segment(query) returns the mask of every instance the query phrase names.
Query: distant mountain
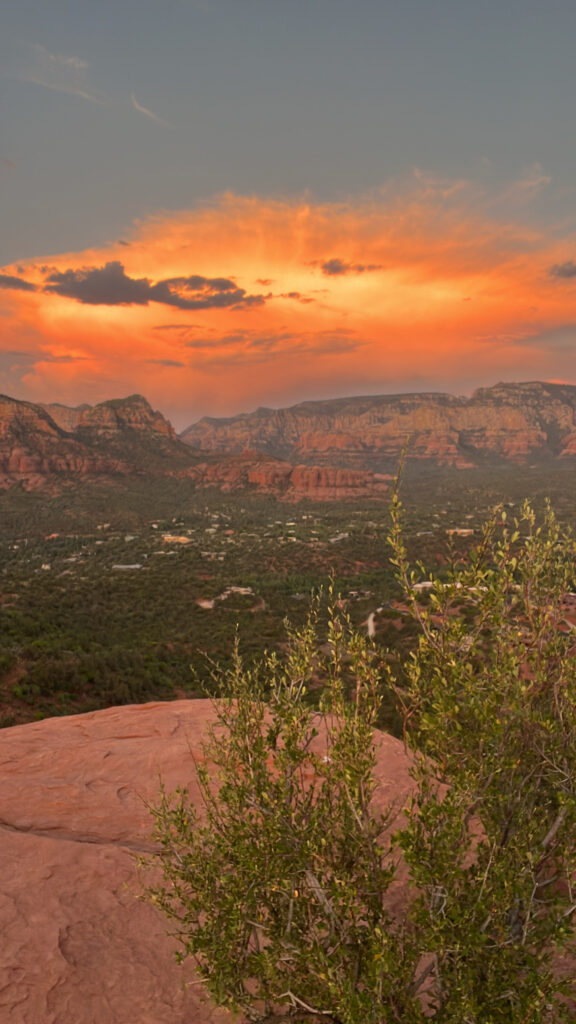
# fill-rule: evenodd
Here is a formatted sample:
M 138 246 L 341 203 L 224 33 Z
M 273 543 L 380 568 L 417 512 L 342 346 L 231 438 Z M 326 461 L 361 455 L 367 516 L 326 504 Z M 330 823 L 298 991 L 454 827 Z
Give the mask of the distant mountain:
M 416 394 L 361 397 L 302 403 L 287 409 L 265 409 L 225 419 L 204 418 L 177 437 L 171 424 L 140 395 L 72 408 L 57 404 L 36 405 L 0 395 L 0 490 L 19 485 L 26 490 L 47 489 L 54 493 L 74 482 L 101 480 L 114 484 L 119 478 L 168 476 L 187 480 L 195 487 L 213 487 L 228 491 L 246 488 L 292 500 L 303 496 L 318 499 L 373 496 L 387 491 L 388 474 L 395 471 L 402 448 L 415 464 L 458 468 L 546 462 L 576 458 L 576 386 L 536 383 L 502 384 L 476 391 L 469 399 L 443 394 Z
M 254 491 L 274 494 L 289 500 L 306 496 L 317 500 L 370 496 L 387 490 L 387 482 L 369 470 L 327 467 L 299 466 L 255 451 L 232 456 L 197 451 L 178 438 L 171 424 L 141 396 L 134 395 L 127 398 L 71 408 L 58 404 L 37 405 L 0 395 L 0 489 L 5 490 L 17 485 L 27 490 L 46 490 L 57 492 L 70 483 L 98 480 L 113 484 L 120 478 L 169 476 L 188 480 L 194 487 L 212 487 L 227 491 L 248 488 Z
M 128 430 L 136 431 L 152 436 L 161 436 L 173 439 L 177 436 L 173 428 L 160 412 L 155 412 L 143 396 L 136 394 L 126 398 L 106 401 L 95 406 L 83 405 L 73 408 L 58 404 L 40 404 L 60 428 L 68 432 L 72 432 L 86 439 L 92 438 L 115 437 Z
M 137 396 L 73 410 L 62 406 L 43 406 L 0 396 L 0 484 L 4 487 L 20 482 L 30 489 L 45 486 L 47 482 L 57 483 L 59 478 L 74 476 L 95 476 L 164 471 L 166 457 L 173 466 L 184 467 L 193 463 L 193 453 L 178 440 L 171 426 L 160 413 L 154 412 L 144 398 Z
M 181 439 L 196 448 L 214 452 L 238 453 L 248 449 L 293 462 L 344 466 L 390 472 L 397 464 L 399 455 L 405 447 L 409 459 L 462 468 L 509 461 L 519 464 L 531 461 L 576 457 L 576 386 L 530 382 L 497 385 L 477 390 L 470 399 L 446 394 L 424 393 L 346 398 L 322 401 L 309 401 L 284 409 L 259 408 L 254 412 L 223 419 L 205 417 L 182 432 Z

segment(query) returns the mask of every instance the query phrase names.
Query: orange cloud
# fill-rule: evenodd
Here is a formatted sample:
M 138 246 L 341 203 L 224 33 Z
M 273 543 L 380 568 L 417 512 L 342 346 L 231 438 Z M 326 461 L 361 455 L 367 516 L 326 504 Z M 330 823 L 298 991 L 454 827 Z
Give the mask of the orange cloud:
M 158 216 L 136 225 L 126 241 L 98 249 L 47 257 L 20 267 L 5 267 L 0 274 L 0 311 L 4 341 L 0 362 L 0 390 L 26 398 L 75 404 L 140 391 L 183 426 L 203 413 L 226 414 L 265 404 L 279 405 L 310 397 L 405 390 L 465 390 L 501 379 L 574 378 L 572 344 L 576 239 L 550 240 L 535 228 L 492 220 L 480 210 L 471 214 L 469 195 L 424 183 L 413 193 L 335 204 L 225 196 L 196 210 Z

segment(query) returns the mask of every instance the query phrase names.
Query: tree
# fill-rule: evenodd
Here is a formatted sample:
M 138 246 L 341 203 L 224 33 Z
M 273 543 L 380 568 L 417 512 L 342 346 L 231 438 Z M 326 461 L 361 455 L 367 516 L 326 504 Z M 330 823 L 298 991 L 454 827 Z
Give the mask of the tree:
M 287 657 L 267 656 L 258 671 L 245 668 L 237 653 L 216 705 L 218 726 L 207 742 L 206 761 L 196 767 L 204 803 L 204 818 L 191 808 L 185 792 L 163 794 L 153 812 L 162 849 L 163 883 L 149 890 L 152 898 L 175 923 L 183 957 L 192 955 L 215 1001 L 255 1016 L 283 1005 L 305 1013 L 320 1012 L 340 1024 L 418 1023 L 430 1016 L 440 1024 L 533 1024 L 563 1020 L 562 985 L 553 957 L 572 941 L 573 881 L 576 852 L 576 665 L 573 637 L 564 633 L 562 604 L 574 567 L 574 543 L 563 535 L 549 508 L 540 526 L 528 505 L 510 530 L 500 509 L 486 526 L 480 544 L 467 563 L 453 566 L 446 580 L 435 580 L 428 607 L 419 606 L 403 539 L 401 507 L 397 494 L 392 507 L 391 557 L 420 633 L 418 647 L 408 659 L 401 691 L 366 639 L 355 634 L 346 621 L 330 611 L 325 657 L 320 654 L 317 607 L 304 630 L 290 632 Z M 406 740 L 414 752 L 415 795 L 391 847 L 388 819 L 376 816 L 369 805 L 374 785 L 373 731 L 383 685 L 395 691 L 403 708 Z M 409 864 L 413 886 L 403 919 L 391 918 L 384 907 L 396 859 L 395 845 Z M 319 714 L 309 705 L 305 691 L 323 680 Z M 453 614 L 456 606 L 472 609 L 473 615 Z

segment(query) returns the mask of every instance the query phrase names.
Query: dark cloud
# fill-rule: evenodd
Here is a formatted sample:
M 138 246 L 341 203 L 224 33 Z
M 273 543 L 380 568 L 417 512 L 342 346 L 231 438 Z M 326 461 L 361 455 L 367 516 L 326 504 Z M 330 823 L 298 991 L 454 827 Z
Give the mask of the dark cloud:
M 264 295 L 248 295 L 229 278 L 208 278 L 198 275 L 160 280 L 154 284 L 147 278 L 133 279 L 126 274 L 121 261 L 110 261 L 102 267 L 89 267 L 76 270 L 57 271 L 49 274 L 45 281 L 44 291 L 71 298 L 84 304 L 101 305 L 147 305 L 154 302 L 184 310 L 200 310 L 214 308 L 246 308 L 264 304 Z
M 32 283 L 11 275 L 0 274 L 0 288 L 17 290 L 21 291 L 32 292 L 37 290 L 36 286 Z
M 3 388 L 18 386 L 22 383 L 23 379 L 36 369 L 39 364 L 49 363 L 53 364 L 74 363 L 84 361 L 85 357 L 76 357 L 67 355 L 61 356 L 54 355 L 40 351 L 28 351 L 6 350 L 0 352 L 0 380 Z
M 203 329 L 203 325 L 192 322 L 191 323 L 159 324 L 154 326 L 153 330 L 172 331 L 188 331 L 195 328 Z
M 168 367 L 182 367 L 186 365 L 184 363 L 176 360 L 166 359 L 151 359 L 146 361 L 150 364 L 157 365 Z
M 549 267 L 548 272 L 551 277 L 559 279 L 568 279 L 576 277 L 576 262 L 569 260 L 562 263 L 556 264 Z
M 150 300 L 184 310 L 199 310 L 213 308 L 247 307 L 261 305 L 265 302 L 265 297 L 261 295 L 247 295 L 244 289 L 238 287 L 233 281 L 223 278 L 208 279 L 197 275 L 168 279 L 159 282 L 150 289 Z
M 132 279 L 125 274 L 123 265 L 118 261 L 111 261 L 99 268 L 84 268 L 77 270 L 69 269 L 63 272 L 52 272 L 46 279 L 43 291 L 74 299 L 84 304 L 101 305 L 147 305 L 150 300 L 150 281 L 146 278 Z
M 319 264 L 323 274 L 327 276 L 337 276 L 349 274 L 358 274 L 381 269 L 381 265 L 370 265 L 354 264 L 348 263 L 341 259 L 337 258 L 333 258 Z
M 218 345 L 220 339 L 212 339 L 200 337 L 185 342 L 186 347 L 193 349 L 204 349 Z
M 4 362 L 11 362 L 15 361 L 19 363 L 30 363 L 38 360 L 39 356 L 37 352 L 22 351 L 16 350 L 5 350 L 0 352 L 0 360 Z
M 514 338 L 517 344 L 534 346 L 549 351 L 559 354 L 564 354 L 569 353 L 573 356 L 576 352 L 576 323 L 567 323 L 551 329 L 520 337 Z
M 280 296 L 282 298 L 287 298 L 305 304 L 313 303 L 315 300 L 312 298 L 304 296 L 299 292 L 295 291 L 285 293 L 281 293 Z

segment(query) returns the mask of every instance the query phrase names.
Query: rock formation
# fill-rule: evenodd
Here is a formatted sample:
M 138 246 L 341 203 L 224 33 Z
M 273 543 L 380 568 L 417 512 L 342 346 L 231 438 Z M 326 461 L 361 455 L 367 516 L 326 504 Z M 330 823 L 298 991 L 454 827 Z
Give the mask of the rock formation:
M 26 481 L 30 489 L 39 485 L 50 475 L 75 473 L 98 474 L 105 472 L 128 472 L 128 467 L 122 459 L 107 458 L 100 453 L 88 449 L 77 438 L 61 429 L 42 407 L 0 396 L 0 486 L 6 486 L 13 482 Z
M 136 475 L 187 477 L 195 486 L 232 490 L 246 488 L 276 495 L 284 500 L 373 497 L 385 492 L 389 476 L 395 472 L 403 448 L 411 461 L 458 468 L 570 459 L 576 457 L 576 386 L 537 383 L 503 384 L 476 391 L 470 399 L 438 394 L 375 396 L 303 403 L 288 409 L 266 409 L 226 419 L 202 419 L 177 437 L 170 423 L 140 395 L 72 409 L 57 404 L 40 406 L 0 396 L 0 490 L 19 483 L 24 489 L 47 488 L 55 492 L 70 481 Z
M 228 491 L 245 488 L 276 495 L 285 500 L 297 500 L 303 497 L 319 500 L 377 495 L 386 489 L 385 480 L 370 471 L 294 465 L 254 451 L 235 456 L 199 453 L 178 439 L 171 424 L 158 412 L 154 412 L 143 396 L 136 396 L 73 409 L 60 405 L 36 405 L 0 396 L 0 490 L 19 484 L 27 490 L 42 489 L 57 491 L 70 482 L 98 479 L 109 482 L 116 476 L 144 475 L 185 477 L 199 487 L 213 487 Z
M 0 842 L 2 846 L 2 882 L 0 889 L 0 1020 L 16 1024 L 220 1024 L 238 1024 L 238 1019 L 204 1001 L 189 961 L 179 968 L 173 960 L 174 941 L 166 936 L 166 922 L 153 906 L 137 899 L 141 889 L 135 858 L 138 853 L 154 850 L 150 837 L 151 819 L 145 803 L 158 797 L 160 775 L 170 791 L 178 785 L 189 786 L 192 798 L 197 800 L 192 755 L 202 757 L 201 738 L 214 713 L 210 701 L 180 701 L 109 709 L 84 715 L 53 719 L 3 730 L 0 760 Z M 378 734 L 378 806 L 392 802 L 401 808 L 411 787 L 408 758 L 400 741 Z M 402 905 L 402 882 L 392 892 L 392 908 Z
M 69 432 L 76 432 L 81 436 L 91 431 L 96 432 L 101 436 L 111 436 L 127 429 L 147 432 L 171 438 L 176 436 L 174 429 L 161 413 L 153 411 L 146 399 L 138 394 L 122 399 L 106 401 L 93 407 L 87 405 L 71 408 L 56 403 L 40 405 L 62 429 Z
M 328 465 L 336 463 L 356 468 L 391 469 L 397 462 L 401 450 L 406 447 L 407 458 L 463 468 L 485 464 L 488 460 L 523 462 L 534 459 L 567 458 L 576 454 L 576 386 L 535 383 L 503 384 L 477 390 L 470 399 L 443 394 L 415 394 L 350 398 L 303 403 L 284 410 L 258 409 L 253 413 L 222 419 L 203 418 L 180 434 L 184 441 L 206 451 L 236 453 L 248 448 L 292 461 Z
M 388 490 L 390 477 L 367 470 L 344 469 L 333 467 L 300 465 L 296 466 L 282 460 L 263 457 L 257 453 L 249 452 L 237 457 L 221 457 L 211 463 L 202 462 L 182 474 L 196 481 L 197 485 L 204 487 L 217 486 L 225 492 L 249 487 L 261 493 L 268 493 L 286 501 L 297 501 L 303 498 L 320 501 L 346 498 L 373 497 Z
M 178 440 L 170 423 L 158 412 L 154 412 L 142 396 L 135 395 L 128 398 L 72 409 L 59 405 L 37 405 L 0 396 L 0 489 L 19 484 L 28 490 L 46 487 L 55 491 L 68 480 L 140 473 L 161 474 L 194 463 L 194 453 Z

